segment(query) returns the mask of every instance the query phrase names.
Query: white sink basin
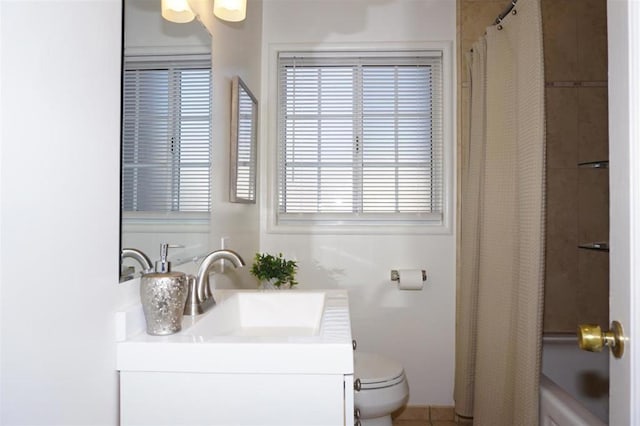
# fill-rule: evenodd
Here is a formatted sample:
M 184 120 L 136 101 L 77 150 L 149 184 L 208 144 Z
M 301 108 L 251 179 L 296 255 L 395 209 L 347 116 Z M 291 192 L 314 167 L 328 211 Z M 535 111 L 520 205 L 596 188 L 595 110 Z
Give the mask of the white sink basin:
M 282 337 L 313 336 L 318 335 L 325 302 L 325 292 L 300 292 L 295 291 L 236 292 L 226 299 L 218 300 L 216 306 L 204 318 L 185 330 L 183 334 L 205 338 L 217 336 L 278 336 Z
M 124 336 L 118 343 L 117 369 L 123 371 L 288 374 L 353 374 L 352 342 L 347 291 L 343 290 L 296 290 L 257 291 L 253 290 L 215 290 L 213 294 L 217 304 L 207 312 L 196 317 L 184 317 L 181 332 L 168 336 L 150 336 L 145 333 L 144 317 L 140 308 L 120 313 L 119 317 L 126 317 L 126 325 L 120 334 Z

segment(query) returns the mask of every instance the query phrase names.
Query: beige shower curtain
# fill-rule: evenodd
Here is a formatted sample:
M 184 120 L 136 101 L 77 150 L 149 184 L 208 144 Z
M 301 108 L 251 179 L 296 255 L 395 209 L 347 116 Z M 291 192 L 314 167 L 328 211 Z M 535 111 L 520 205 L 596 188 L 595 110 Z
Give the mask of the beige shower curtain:
M 468 59 L 471 76 L 470 123 L 467 141 L 463 141 L 462 180 L 456 340 L 456 368 L 455 391 L 456 413 L 473 418 L 476 426 L 538 425 L 538 391 L 540 364 L 544 253 L 544 84 L 540 0 L 520 0 L 515 8 L 517 13 L 506 17 L 500 31 L 497 26 L 488 27 L 486 35 L 476 43 Z

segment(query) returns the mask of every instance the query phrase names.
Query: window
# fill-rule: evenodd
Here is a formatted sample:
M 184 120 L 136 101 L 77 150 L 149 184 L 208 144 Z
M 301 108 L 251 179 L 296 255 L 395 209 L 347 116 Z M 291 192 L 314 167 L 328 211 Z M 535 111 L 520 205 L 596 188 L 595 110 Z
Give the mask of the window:
M 279 85 L 277 223 L 282 224 L 302 223 L 324 225 L 355 224 L 443 224 L 443 111 L 442 52 L 436 51 L 404 52 L 280 52 L 278 58 Z
M 146 58 L 126 57 L 123 81 L 122 187 L 122 208 L 124 212 L 210 212 L 210 206 L 211 82 L 211 65 L 209 55 L 205 57 L 185 59 L 167 58 Z

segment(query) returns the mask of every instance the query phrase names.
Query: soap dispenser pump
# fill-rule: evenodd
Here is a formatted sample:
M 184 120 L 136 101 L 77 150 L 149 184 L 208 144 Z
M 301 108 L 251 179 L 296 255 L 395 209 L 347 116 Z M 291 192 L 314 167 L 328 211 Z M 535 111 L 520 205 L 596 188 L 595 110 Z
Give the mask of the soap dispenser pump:
M 186 274 L 181 272 L 172 272 L 170 264 L 167 259 L 169 244 L 163 243 L 160 248 L 160 260 L 155 262 L 155 271 L 141 276 L 140 295 L 147 327 L 147 333 L 151 335 L 167 335 L 176 333 L 181 330 L 183 314 L 188 292 L 188 280 Z

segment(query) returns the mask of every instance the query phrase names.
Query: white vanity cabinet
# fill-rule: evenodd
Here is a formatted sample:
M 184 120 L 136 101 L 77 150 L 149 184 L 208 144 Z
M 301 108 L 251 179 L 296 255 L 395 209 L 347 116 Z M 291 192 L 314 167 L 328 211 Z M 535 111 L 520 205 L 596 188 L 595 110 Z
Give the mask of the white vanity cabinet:
M 117 366 L 120 373 L 120 417 L 122 425 L 177 425 L 328 426 L 353 426 L 353 357 L 347 293 L 341 290 L 273 292 L 233 290 L 222 290 L 213 292 L 218 304 L 210 311 L 198 317 L 185 317 L 182 332 L 169 336 L 151 336 L 131 325 L 141 318 L 135 309 L 120 314 L 121 338 L 118 343 Z
M 210 374 L 188 373 L 121 372 L 121 425 L 210 425 L 299 426 L 310 425 L 325 426 L 354 425 L 352 396 L 345 398 L 345 389 L 353 393 L 353 376 L 290 374 Z

